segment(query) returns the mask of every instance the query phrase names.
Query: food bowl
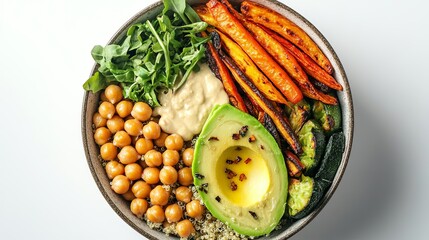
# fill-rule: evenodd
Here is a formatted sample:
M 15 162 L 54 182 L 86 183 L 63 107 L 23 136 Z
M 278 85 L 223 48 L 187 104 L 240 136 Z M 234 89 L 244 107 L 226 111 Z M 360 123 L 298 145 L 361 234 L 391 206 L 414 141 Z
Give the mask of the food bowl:
M 342 112 L 342 126 L 345 137 L 345 147 L 341 163 L 332 184 L 317 207 L 307 216 L 271 233 L 268 237 L 261 237 L 258 239 L 285 239 L 290 237 L 299 231 L 316 217 L 329 200 L 335 191 L 341 179 L 346 167 L 350 153 L 352 144 L 354 123 L 352 98 L 349 84 L 343 67 L 338 57 L 332 47 L 319 31 L 309 21 L 289 7 L 277 1 L 271 0 L 260 0 L 259 3 L 284 15 L 304 30 L 314 41 L 332 63 L 334 71 L 333 75 L 336 80 L 343 86 L 344 90 L 337 93 Z M 100 97 L 100 92 L 96 94 L 88 91 L 84 93 L 82 112 L 82 131 L 83 143 L 88 164 L 95 181 L 100 191 L 115 212 L 126 222 L 139 233 L 150 239 L 166 239 L 166 234 L 152 229 L 143 221 L 134 215 L 130 210 L 128 202 L 110 188 L 110 182 L 99 159 L 99 148 L 94 141 L 92 123 L 92 116 L 97 110 Z M 153 18 L 162 11 L 163 5 L 161 1 L 147 7 L 132 17 L 113 35 L 108 44 L 118 43 L 123 40 L 127 30 L 130 25 Z M 207 1 L 188 1 L 191 5 L 205 2 Z M 98 70 L 95 64 L 90 74 L 91 76 Z M 231 1 L 234 4 L 242 1 Z

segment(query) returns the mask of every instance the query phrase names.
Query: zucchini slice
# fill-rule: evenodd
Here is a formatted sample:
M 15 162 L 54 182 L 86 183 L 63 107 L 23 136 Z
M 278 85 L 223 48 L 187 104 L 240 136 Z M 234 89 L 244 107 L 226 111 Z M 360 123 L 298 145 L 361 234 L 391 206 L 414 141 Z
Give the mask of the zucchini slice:
M 320 126 L 317 122 L 313 120 L 308 120 L 302 127 L 298 134 L 298 138 L 300 143 L 302 147 L 303 153 L 299 157 L 301 162 L 305 167 L 304 173 L 308 176 L 314 176 L 319 165 L 319 163 L 325 148 L 326 142 L 324 133 Z
M 343 153 L 345 145 L 345 138 L 343 132 L 339 132 L 333 134 L 329 139 L 327 144 L 325 153 L 318 171 L 315 176 L 315 178 L 326 181 L 331 183 L 333 180 L 341 163 Z
M 325 104 L 319 101 L 315 101 L 313 104 L 312 108 L 313 114 L 316 120 L 320 123 L 322 127 L 325 132 L 330 133 L 334 132 L 340 129 L 342 124 L 341 121 L 342 121 L 340 105 L 339 104 L 335 105 L 331 105 Z
M 320 202 L 324 195 L 327 185 L 326 181 L 321 181 L 302 175 L 301 180 L 295 179 L 291 181 L 289 186 L 288 205 L 288 213 L 290 218 L 295 219 L 299 219 L 304 217 L 311 213 L 311 212 Z
M 303 99 L 304 100 L 302 100 L 296 104 L 292 105 L 292 106 L 291 110 L 290 108 L 289 121 L 293 130 L 297 133 L 308 119 L 309 119 L 311 112 L 311 108 L 309 103 Z

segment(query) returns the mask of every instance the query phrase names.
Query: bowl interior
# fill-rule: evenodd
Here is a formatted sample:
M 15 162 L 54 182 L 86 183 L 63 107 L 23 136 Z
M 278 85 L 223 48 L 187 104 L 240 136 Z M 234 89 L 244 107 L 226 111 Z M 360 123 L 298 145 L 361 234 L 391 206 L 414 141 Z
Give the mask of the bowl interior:
M 277 11 L 290 19 L 308 33 L 332 63 L 334 70 L 334 77 L 344 88 L 343 92 L 338 92 L 339 101 L 342 109 L 343 125 L 343 129 L 346 141 L 345 146 L 345 150 L 340 167 L 334 180 L 318 207 L 309 215 L 287 226 L 272 232 L 269 237 L 262 237 L 258 239 L 284 239 L 290 237 L 301 229 L 313 219 L 327 203 L 337 187 L 345 170 L 351 149 L 353 136 L 353 109 L 352 98 L 349 84 L 343 67 L 339 59 L 331 46 L 321 33 L 308 21 L 294 10 L 279 2 L 271 0 L 260 0 L 259 3 Z M 111 190 L 109 180 L 102 166 L 98 157 L 99 153 L 99 148 L 96 144 L 93 137 L 92 122 L 92 115 L 97 112 L 100 94 L 94 94 L 90 92 L 85 92 L 83 101 L 82 116 L 82 135 L 85 152 L 89 167 L 96 183 L 101 192 L 112 208 L 119 216 L 138 232 L 150 239 L 165 239 L 165 234 L 151 229 L 141 220 L 131 213 L 128 203 L 119 195 Z M 151 5 L 139 12 L 123 25 L 116 33 L 107 44 L 117 43 L 123 40 L 129 26 L 135 23 L 154 18 L 162 9 L 162 1 Z M 207 1 L 190 0 L 190 4 L 203 3 Z M 97 70 L 95 64 L 90 74 L 91 76 Z M 239 3 L 242 1 L 230 1 L 233 3 Z

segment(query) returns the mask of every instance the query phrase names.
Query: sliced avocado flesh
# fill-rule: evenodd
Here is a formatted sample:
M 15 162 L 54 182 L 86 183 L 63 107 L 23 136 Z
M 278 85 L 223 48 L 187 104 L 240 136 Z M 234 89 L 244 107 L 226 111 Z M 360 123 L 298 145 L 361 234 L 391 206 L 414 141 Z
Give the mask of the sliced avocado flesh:
M 288 183 L 287 172 L 283 156 L 275 140 L 257 119 L 248 114 L 242 112 L 229 104 L 225 104 L 214 108 L 204 126 L 195 146 L 194 160 L 192 167 L 194 178 L 194 183 L 198 190 L 205 205 L 212 215 L 232 228 L 238 233 L 250 236 L 259 236 L 270 233 L 277 225 L 284 214 L 287 197 Z

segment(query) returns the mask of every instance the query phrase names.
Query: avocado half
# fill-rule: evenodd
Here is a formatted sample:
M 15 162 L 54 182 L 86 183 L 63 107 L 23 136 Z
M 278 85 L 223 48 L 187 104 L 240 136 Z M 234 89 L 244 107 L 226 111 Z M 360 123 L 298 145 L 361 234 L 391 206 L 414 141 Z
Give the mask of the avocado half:
M 212 215 L 232 228 L 238 233 L 250 236 L 259 236 L 270 233 L 276 226 L 284 214 L 287 198 L 288 183 L 287 172 L 283 156 L 281 151 L 275 140 L 259 121 L 252 116 L 243 112 L 228 104 L 215 107 L 210 114 L 196 143 L 192 170 L 194 178 L 194 183 L 205 205 Z

